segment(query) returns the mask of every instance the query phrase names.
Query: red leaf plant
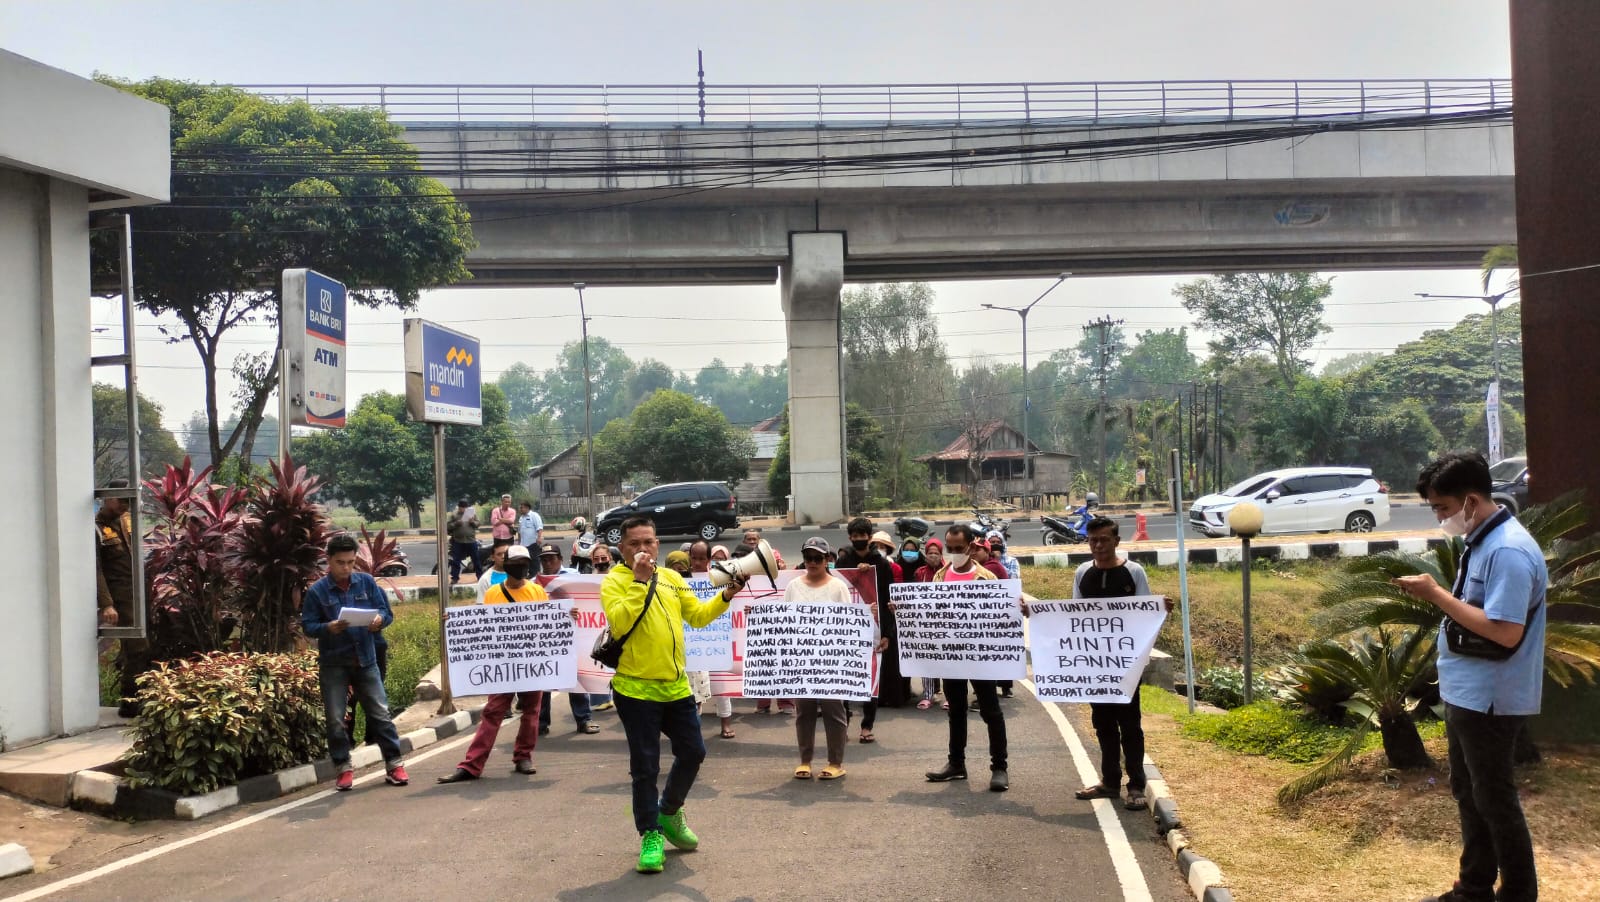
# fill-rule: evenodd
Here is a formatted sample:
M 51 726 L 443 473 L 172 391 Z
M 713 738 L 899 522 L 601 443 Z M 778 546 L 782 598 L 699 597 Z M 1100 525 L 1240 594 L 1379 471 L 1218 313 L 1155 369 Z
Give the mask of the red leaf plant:
M 238 599 L 246 651 L 276 653 L 292 651 L 303 638 L 298 625 L 302 593 L 323 574 L 326 542 L 330 536 L 330 523 L 322 506 L 312 500 L 322 481 L 290 460 L 269 462 L 270 478 L 258 478 L 252 483 L 248 510 L 228 543 L 227 556 L 231 573 L 242 591 Z
M 246 497 L 242 489 L 208 484 L 209 468 L 196 474 L 187 456 L 180 467 L 168 466 L 164 476 L 143 483 L 153 504 L 156 523 L 146 542 L 149 551 L 146 562 L 151 636 L 158 658 L 175 658 L 222 649 L 229 640 L 234 621 L 232 603 L 239 587 L 226 558 L 228 539 L 240 524 Z

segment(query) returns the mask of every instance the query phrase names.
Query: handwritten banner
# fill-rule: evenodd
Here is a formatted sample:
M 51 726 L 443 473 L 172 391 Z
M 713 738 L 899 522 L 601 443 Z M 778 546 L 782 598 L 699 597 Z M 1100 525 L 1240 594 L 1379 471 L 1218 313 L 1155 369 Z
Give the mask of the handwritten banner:
M 747 635 L 747 604 L 765 599 L 782 599 L 788 583 L 803 576 L 803 571 L 797 570 L 779 571 L 776 591 L 762 579 L 754 580 L 734 598 L 730 607 L 733 663 L 728 669 L 710 672 L 711 691 L 716 696 L 739 697 L 743 692 L 743 664 Z M 871 571 L 844 570 L 835 572 L 851 586 L 853 601 L 861 602 L 870 610 L 875 610 L 877 597 L 875 577 Z M 873 694 L 877 692 L 879 655 L 874 655 L 873 682 Z
M 564 689 L 574 685 L 577 669 L 577 647 L 575 626 L 567 605 L 548 602 L 461 606 L 446 608 L 445 639 L 453 692 L 460 696 Z
M 1030 647 L 1037 695 L 1043 701 L 1125 703 L 1133 699 L 1156 638 L 1166 616 L 1163 600 L 1157 596 L 1031 602 Z
M 901 672 L 903 676 L 957 679 L 1003 680 L 1027 679 L 1026 649 L 1020 604 L 1021 588 L 1019 580 L 974 580 L 954 583 L 901 583 L 890 586 L 897 630 Z
M 576 643 L 579 650 L 576 668 L 576 679 L 562 689 L 580 689 L 586 693 L 602 694 L 610 691 L 609 684 L 615 672 L 600 665 L 589 656 L 599 634 L 606 629 L 607 624 L 599 599 L 599 589 L 604 576 L 593 574 L 558 576 L 544 586 L 550 597 L 577 611 L 575 625 Z
M 726 671 L 734 667 L 733 646 L 733 620 L 731 605 L 729 610 L 703 628 L 696 628 L 685 625 L 685 653 L 688 671 Z M 709 578 L 698 575 L 687 581 L 701 601 L 713 600 L 722 590 L 710 582 Z
M 869 700 L 873 693 L 874 622 L 870 609 L 858 603 L 788 603 L 772 600 L 746 605 L 747 648 L 743 664 L 743 696 L 749 698 L 777 698 Z

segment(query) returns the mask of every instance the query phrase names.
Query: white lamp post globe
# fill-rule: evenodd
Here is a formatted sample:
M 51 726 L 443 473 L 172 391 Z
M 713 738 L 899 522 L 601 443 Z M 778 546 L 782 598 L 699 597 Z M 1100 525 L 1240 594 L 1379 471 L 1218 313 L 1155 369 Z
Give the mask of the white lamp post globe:
M 1233 533 L 1243 538 L 1252 538 L 1259 534 L 1264 524 L 1264 515 L 1260 507 L 1250 502 L 1241 502 L 1233 507 L 1227 516 L 1228 524 Z

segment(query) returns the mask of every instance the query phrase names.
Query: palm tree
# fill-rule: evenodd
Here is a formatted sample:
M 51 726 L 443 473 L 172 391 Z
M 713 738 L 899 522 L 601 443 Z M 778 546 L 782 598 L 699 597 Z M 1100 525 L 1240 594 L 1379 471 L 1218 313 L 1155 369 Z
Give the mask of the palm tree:
M 1516 245 L 1500 245 L 1491 248 L 1485 253 L 1480 266 L 1483 290 L 1487 293 L 1493 272 L 1497 269 L 1505 267 L 1518 268 L 1518 250 Z M 1515 288 L 1514 283 L 1507 288 Z
M 1284 670 L 1285 679 L 1310 683 L 1340 683 L 1354 690 L 1352 695 L 1341 707 L 1361 720 L 1344 745 L 1321 761 L 1312 770 L 1281 788 L 1277 796 L 1281 805 L 1296 801 L 1332 780 L 1360 750 L 1372 726 L 1377 725 L 1388 762 L 1394 768 L 1424 768 L 1433 764 L 1421 739 L 1413 714 L 1420 703 L 1414 698 L 1430 679 L 1435 640 L 1433 631 L 1425 628 L 1380 629 L 1345 644 L 1326 639 L 1303 646 Z
M 1584 527 L 1591 519 L 1579 493 L 1569 493 L 1547 504 L 1527 509 L 1519 519 L 1543 550 L 1550 579 L 1546 600 L 1548 608 L 1545 647 L 1545 673 L 1564 689 L 1580 677 L 1593 684 L 1600 667 L 1600 533 L 1577 539 L 1562 538 Z M 1392 626 L 1436 629 L 1442 619 L 1436 607 L 1404 593 L 1391 583 L 1395 577 L 1427 573 L 1444 586 L 1453 586 L 1463 546 L 1457 538 L 1422 555 L 1394 551 L 1350 561 L 1318 602 L 1325 608 L 1317 619 L 1331 635 Z

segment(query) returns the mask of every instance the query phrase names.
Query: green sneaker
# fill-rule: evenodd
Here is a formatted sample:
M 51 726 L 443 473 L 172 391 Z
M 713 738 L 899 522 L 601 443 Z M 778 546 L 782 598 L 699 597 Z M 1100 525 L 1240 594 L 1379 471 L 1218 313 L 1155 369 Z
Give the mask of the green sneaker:
M 641 836 L 641 848 L 636 870 L 640 873 L 659 873 L 663 871 L 665 860 L 663 834 L 658 831 L 649 831 Z
M 677 848 L 690 851 L 694 850 L 698 847 L 699 841 L 698 837 L 687 825 L 684 810 L 680 808 L 676 813 L 669 815 L 663 813 L 658 815 L 658 823 L 665 838 Z

